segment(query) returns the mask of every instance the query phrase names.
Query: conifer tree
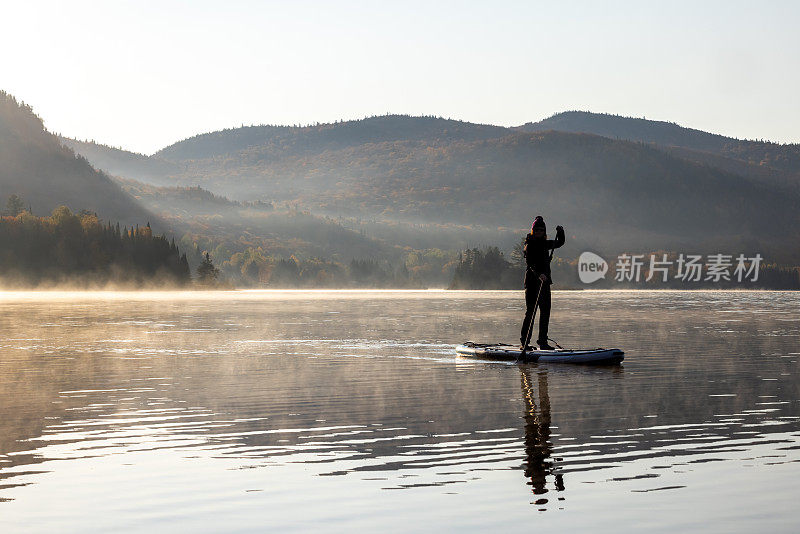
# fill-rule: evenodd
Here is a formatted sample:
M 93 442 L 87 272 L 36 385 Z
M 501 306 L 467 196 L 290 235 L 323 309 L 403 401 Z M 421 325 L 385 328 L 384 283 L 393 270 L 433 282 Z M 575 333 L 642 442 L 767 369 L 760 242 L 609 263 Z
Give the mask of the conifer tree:
M 205 252 L 205 254 L 201 264 L 197 267 L 198 282 L 204 285 L 211 285 L 215 283 L 219 275 L 219 270 L 214 266 L 212 261 L 208 252 Z
M 20 197 L 15 194 L 13 194 L 8 197 L 6 208 L 6 213 L 11 216 L 16 216 L 25 210 L 23 201 Z

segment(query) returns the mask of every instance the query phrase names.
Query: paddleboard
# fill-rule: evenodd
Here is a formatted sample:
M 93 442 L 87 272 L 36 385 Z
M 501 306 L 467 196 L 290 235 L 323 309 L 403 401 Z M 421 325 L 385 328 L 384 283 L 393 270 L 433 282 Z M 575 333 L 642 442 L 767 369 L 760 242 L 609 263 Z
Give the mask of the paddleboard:
M 499 344 L 486 344 L 467 342 L 456 348 L 457 354 L 462 357 L 503 361 L 513 361 L 555 363 L 588 364 L 618 364 L 624 359 L 624 352 L 616 348 L 601 348 L 568 350 L 564 349 L 544 350 L 530 348 L 526 351 L 525 356 L 521 359 L 522 352 L 519 345 Z

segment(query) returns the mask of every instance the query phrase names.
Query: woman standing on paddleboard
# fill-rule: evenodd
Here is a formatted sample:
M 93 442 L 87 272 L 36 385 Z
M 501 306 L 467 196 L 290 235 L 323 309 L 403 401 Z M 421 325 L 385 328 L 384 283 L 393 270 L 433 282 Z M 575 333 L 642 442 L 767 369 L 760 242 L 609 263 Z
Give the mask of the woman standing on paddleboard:
M 524 350 L 530 338 L 529 330 L 532 330 L 532 317 L 538 301 L 538 307 L 540 311 L 539 326 L 539 332 L 537 344 L 540 349 L 547 350 L 554 349 L 547 342 L 551 300 L 550 285 L 552 285 L 550 263 L 552 258 L 551 251 L 564 245 L 565 241 L 565 234 L 562 226 L 556 226 L 556 237 L 553 241 L 547 239 L 545 222 L 541 216 L 536 216 L 531 228 L 531 232 L 526 237 L 523 251 L 527 266 L 524 281 L 526 308 L 525 316 L 522 327 L 520 341 L 522 350 Z

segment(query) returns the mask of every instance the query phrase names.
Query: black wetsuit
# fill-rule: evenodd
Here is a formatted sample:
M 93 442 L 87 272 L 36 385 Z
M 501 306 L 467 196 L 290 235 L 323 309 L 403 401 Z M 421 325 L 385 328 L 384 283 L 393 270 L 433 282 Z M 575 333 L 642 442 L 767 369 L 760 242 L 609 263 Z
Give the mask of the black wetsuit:
M 523 251 L 527 266 L 524 282 L 526 306 L 526 310 L 521 332 L 520 340 L 521 344 L 527 343 L 526 337 L 537 300 L 537 294 L 539 295 L 538 306 L 540 313 L 538 342 L 546 342 L 548 331 L 551 303 L 550 285 L 552 284 L 550 265 L 550 250 L 563 246 L 565 239 L 563 229 L 557 228 L 555 240 L 541 239 L 534 239 L 533 235 L 529 234 L 526 239 Z M 539 279 L 540 274 L 547 275 L 547 280 L 543 285 Z

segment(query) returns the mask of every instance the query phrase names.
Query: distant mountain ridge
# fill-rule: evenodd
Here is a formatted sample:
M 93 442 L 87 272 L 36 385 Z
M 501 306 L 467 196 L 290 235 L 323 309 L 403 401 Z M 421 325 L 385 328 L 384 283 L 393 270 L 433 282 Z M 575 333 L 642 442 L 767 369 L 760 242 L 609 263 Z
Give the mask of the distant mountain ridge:
M 713 152 L 721 151 L 728 144 L 739 140 L 720 135 L 681 126 L 674 123 L 608 114 L 582 111 L 568 111 L 555 114 L 541 121 L 526 123 L 518 128 L 524 131 L 543 131 L 552 130 L 577 133 L 589 133 L 612 138 L 645 142 L 668 146 L 681 146 Z
M 229 129 L 197 135 L 164 148 L 153 155 L 159 158 L 174 161 L 181 161 L 189 159 L 205 159 L 238 152 L 258 146 L 264 151 L 268 148 L 271 155 L 282 155 L 286 153 L 316 153 L 327 150 L 336 150 L 363 144 L 400 141 L 471 140 L 494 138 L 508 134 L 511 130 L 504 127 L 477 124 L 434 117 L 415 117 L 403 115 L 384 115 L 358 120 L 298 127 L 261 125 Z
M 467 233 L 472 225 L 510 229 L 524 229 L 536 213 L 554 217 L 587 244 L 614 250 L 687 247 L 770 248 L 777 258 L 800 258 L 792 233 L 800 224 L 800 193 L 794 173 L 763 163 L 764 158 L 790 169 L 795 145 L 740 141 L 664 123 L 576 112 L 515 128 L 480 125 L 432 117 L 384 116 L 355 121 L 302 127 L 246 127 L 200 135 L 158 151 L 157 158 L 177 164 L 179 171 L 160 177 L 161 182 L 183 187 L 196 185 L 234 199 L 286 202 L 318 214 L 403 222 L 462 225 Z M 757 165 L 734 156 L 763 153 Z M 560 130 L 593 130 L 581 133 Z
M 176 163 L 164 160 L 154 156 L 148 156 L 96 143 L 92 141 L 84 141 L 63 137 L 59 137 L 60 142 L 65 145 L 91 162 L 94 167 L 114 176 L 129 176 L 134 175 L 153 183 L 158 183 L 163 177 L 180 171 L 180 166 Z
M 664 147 L 676 147 L 714 154 L 743 161 L 753 165 L 770 167 L 790 173 L 800 173 L 800 144 L 781 144 L 761 141 L 741 140 L 690 128 L 667 122 L 581 111 L 569 111 L 556 114 L 539 122 L 523 124 L 519 129 L 530 132 L 553 130 L 576 133 L 589 133 L 611 138 L 655 144 Z

